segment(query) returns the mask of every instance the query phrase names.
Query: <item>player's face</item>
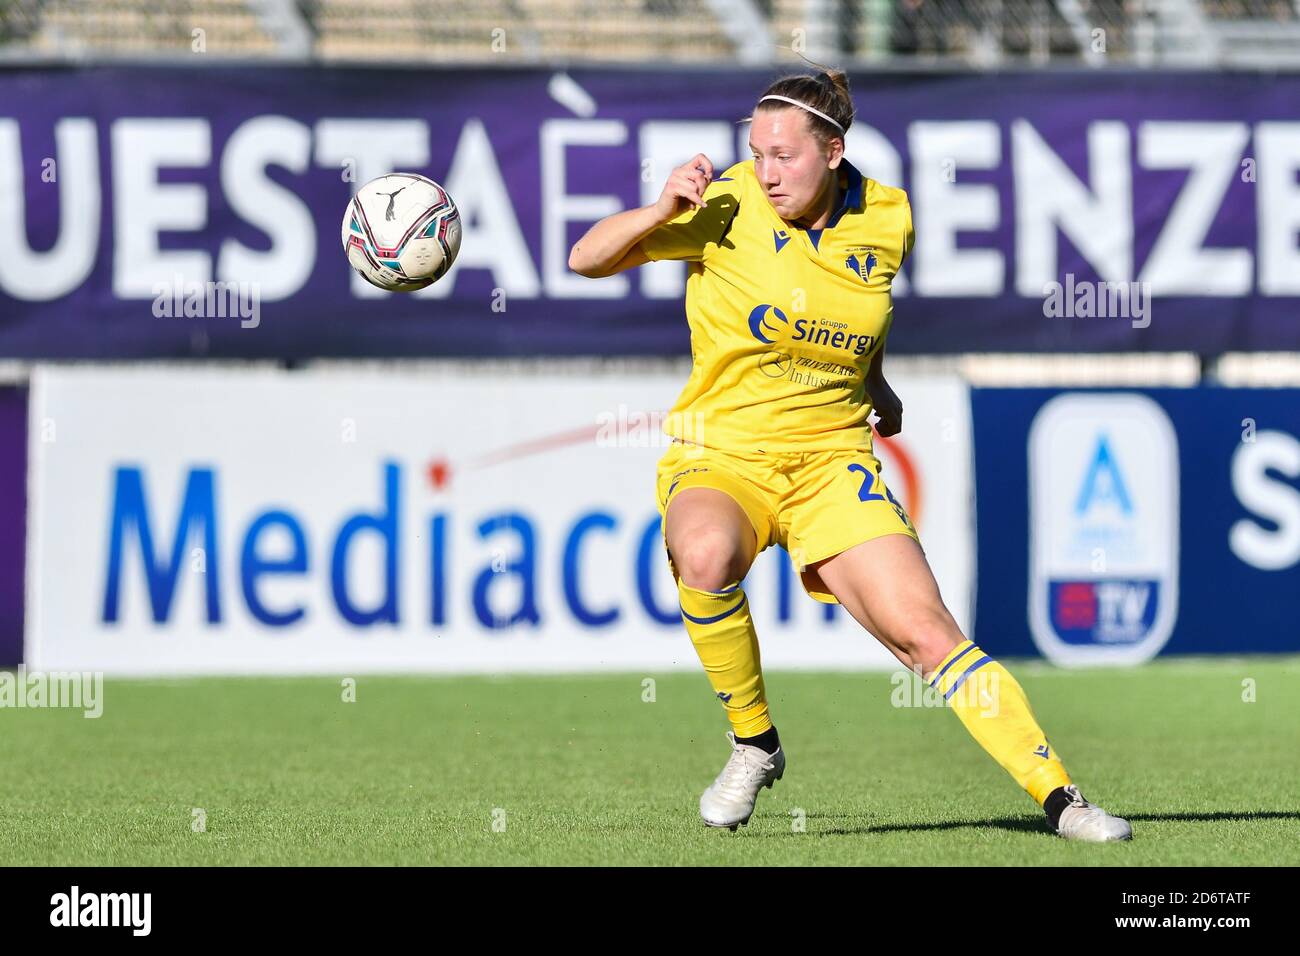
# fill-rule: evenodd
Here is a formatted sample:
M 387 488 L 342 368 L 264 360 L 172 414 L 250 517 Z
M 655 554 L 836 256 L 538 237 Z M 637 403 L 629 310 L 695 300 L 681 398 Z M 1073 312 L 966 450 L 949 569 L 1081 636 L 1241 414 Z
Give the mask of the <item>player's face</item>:
M 818 205 L 833 175 L 828 165 L 830 157 L 809 130 L 805 117 L 799 109 L 792 107 L 787 109 L 754 112 L 750 132 L 750 147 L 754 159 L 756 176 L 778 214 L 787 221 L 797 221 L 811 214 L 816 219 Z

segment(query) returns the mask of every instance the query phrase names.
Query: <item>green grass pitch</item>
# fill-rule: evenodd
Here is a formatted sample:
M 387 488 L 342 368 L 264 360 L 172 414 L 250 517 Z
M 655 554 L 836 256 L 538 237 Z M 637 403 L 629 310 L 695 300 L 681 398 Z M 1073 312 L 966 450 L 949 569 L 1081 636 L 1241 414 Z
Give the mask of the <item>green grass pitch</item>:
M 1300 658 L 1244 658 L 1230 660 L 1170 660 L 1131 670 L 1062 671 L 1034 662 L 1010 662 L 1038 717 L 1086 796 L 1134 823 L 1132 844 L 1097 846 L 1069 844 L 1046 831 L 1041 813 L 945 708 L 892 707 L 890 674 L 769 673 L 767 685 L 789 760 L 785 778 L 761 796 L 752 823 L 734 833 L 702 826 L 696 801 L 727 758 L 726 725 L 702 673 L 486 678 L 358 677 L 355 702 L 345 702 L 338 678 L 106 681 L 101 719 L 68 710 L 0 709 L 0 865 L 456 864 L 1275 865 L 1300 863 Z M 1253 681 L 1255 701 L 1243 700 L 1245 680 Z

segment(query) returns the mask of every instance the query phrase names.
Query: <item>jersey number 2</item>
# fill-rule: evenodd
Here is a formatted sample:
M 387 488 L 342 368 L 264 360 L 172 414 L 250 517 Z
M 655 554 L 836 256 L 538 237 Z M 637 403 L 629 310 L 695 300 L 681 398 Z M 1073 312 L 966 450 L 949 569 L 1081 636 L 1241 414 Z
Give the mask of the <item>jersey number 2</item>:
M 871 490 L 878 475 L 859 463 L 847 465 L 849 472 L 860 472 L 864 477 L 858 492 L 859 501 L 864 502 L 878 500 L 883 501 L 887 499 L 895 508 L 901 508 L 887 486 L 881 483 L 886 495 L 876 494 Z

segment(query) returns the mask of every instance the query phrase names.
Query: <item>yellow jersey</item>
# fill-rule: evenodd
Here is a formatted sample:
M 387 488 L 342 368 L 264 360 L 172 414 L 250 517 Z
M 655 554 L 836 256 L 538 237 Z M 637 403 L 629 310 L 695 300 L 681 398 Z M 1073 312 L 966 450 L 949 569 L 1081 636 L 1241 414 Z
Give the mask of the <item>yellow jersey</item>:
M 839 168 L 842 203 L 823 230 L 808 230 L 783 220 L 770 204 L 749 160 L 735 164 L 705 189 L 703 209 L 693 207 L 641 239 L 640 247 L 650 260 L 688 260 L 685 306 L 690 329 L 693 364 L 692 374 L 664 424 L 666 435 L 722 450 L 782 452 L 871 448 L 870 403 L 865 390 L 865 375 L 892 322 L 891 283 L 915 241 L 907 192 L 872 181 L 843 159 Z

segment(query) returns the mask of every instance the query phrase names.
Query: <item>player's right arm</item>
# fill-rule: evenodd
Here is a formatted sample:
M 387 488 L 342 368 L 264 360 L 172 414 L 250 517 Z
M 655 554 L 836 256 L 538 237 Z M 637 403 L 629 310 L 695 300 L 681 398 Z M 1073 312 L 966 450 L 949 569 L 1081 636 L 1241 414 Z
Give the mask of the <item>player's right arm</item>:
M 714 170 L 711 161 L 702 152 L 672 171 L 661 194 L 654 204 L 614 214 L 594 224 L 572 248 L 569 258 L 569 268 L 585 277 L 598 278 L 611 275 L 658 258 L 641 247 L 641 241 L 661 228 L 681 218 L 689 212 L 706 208 L 704 194 L 712 179 Z

